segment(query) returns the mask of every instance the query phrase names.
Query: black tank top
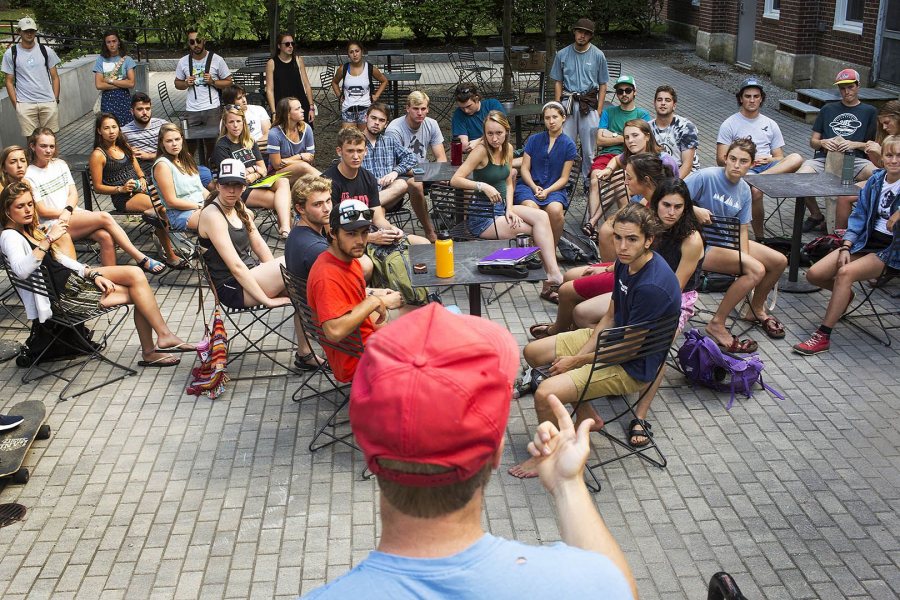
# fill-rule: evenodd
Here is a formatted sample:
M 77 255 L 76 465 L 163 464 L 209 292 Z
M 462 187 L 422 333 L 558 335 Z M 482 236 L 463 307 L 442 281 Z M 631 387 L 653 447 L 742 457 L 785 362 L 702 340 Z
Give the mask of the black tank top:
M 51 279 L 52 288 L 58 294 L 62 294 L 69 277 L 75 272 L 57 261 L 53 256 L 52 252 L 48 251 L 45 254 L 41 262 L 46 269 Z M 33 249 L 39 246 L 26 237 L 29 244 Z
M 273 60 L 274 64 L 273 78 L 274 84 L 274 97 L 276 105 L 282 98 L 289 97 L 295 97 L 299 99 L 304 110 L 304 112 L 308 111 L 310 104 L 303 87 L 298 64 L 296 58 L 292 57 L 292 60 L 286 63 L 276 56 Z
M 132 179 L 137 179 L 137 174 L 134 168 L 132 160 L 126 155 L 119 159 L 114 159 L 102 148 L 98 148 L 106 159 L 102 174 L 102 184 L 115 187 L 124 185 L 128 181 Z
M 199 237 L 199 245 L 205 250 L 203 257 L 214 285 L 218 287 L 222 283 L 234 278 L 232 274 L 210 239 Z M 234 227 L 228 220 L 226 215 L 229 236 L 232 243 L 245 265 L 250 269 L 258 265 L 250 253 L 250 240 L 248 231 L 244 226 Z M 225 216 L 220 206 L 215 202 L 211 203 Z
M 677 241 L 671 236 L 664 233 L 660 239 L 660 241 L 655 250 L 659 255 L 663 257 L 674 273 L 677 271 L 682 256 L 681 249 L 681 245 L 683 241 Z M 683 293 L 695 290 L 699 284 L 700 272 L 702 268 L 702 258 L 698 263 L 694 272 L 691 276 L 682 290 Z

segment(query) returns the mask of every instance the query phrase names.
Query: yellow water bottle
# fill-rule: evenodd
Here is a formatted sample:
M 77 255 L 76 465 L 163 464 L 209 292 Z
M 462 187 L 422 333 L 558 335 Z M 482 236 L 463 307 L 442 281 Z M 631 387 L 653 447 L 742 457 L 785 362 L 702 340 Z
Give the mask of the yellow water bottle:
M 454 265 L 453 242 L 448 232 L 445 231 L 438 234 L 438 238 L 435 243 L 436 261 L 436 276 L 440 278 L 450 278 L 454 276 Z

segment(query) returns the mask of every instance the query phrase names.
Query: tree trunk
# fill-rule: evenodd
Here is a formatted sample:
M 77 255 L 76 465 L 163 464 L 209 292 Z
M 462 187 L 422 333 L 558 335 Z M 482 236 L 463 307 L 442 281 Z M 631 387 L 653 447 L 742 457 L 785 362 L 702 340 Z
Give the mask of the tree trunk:
M 557 28 L 557 0 L 546 0 L 545 5 L 545 18 L 544 22 L 546 59 L 545 64 L 545 88 L 550 89 L 550 81 L 549 74 L 555 58 L 556 50 Z M 549 97 L 554 97 L 551 93 Z
M 503 90 L 509 93 L 512 89 L 511 49 L 512 11 L 512 0 L 503 0 L 502 31 L 502 43 L 504 50 Z
M 276 52 L 277 46 L 276 46 L 279 29 L 279 7 L 278 0 L 267 0 L 268 9 L 269 25 L 270 38 L 269 43 L 269 50 L 273 56 Z

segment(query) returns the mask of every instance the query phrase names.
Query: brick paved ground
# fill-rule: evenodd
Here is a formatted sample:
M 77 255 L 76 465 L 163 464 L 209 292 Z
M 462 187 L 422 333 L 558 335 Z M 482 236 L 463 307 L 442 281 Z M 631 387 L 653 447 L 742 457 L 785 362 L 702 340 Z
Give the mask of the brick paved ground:
M 22 385 L 14 363 L 0 365 L 5 403 L 34 397 L 46 401 L 54 437 L 36 443 L 26 461 L 34 472 L 29 485 L 2 489 L 0 502 L 20 502 L 30 510 L 26 521 L 0 530 L 0 594 L 4 598 L 197 598 L 292 597 L 346 571 L 371 549 L 379 536 L 375 483 L 360 479 L 361 457 L 339 447 L 310 455 L 306 448 L 314 422 L 326 414 L 313 403 L 295 404 L 289 400 L 299 381 L 294 377 L 231 383 L 227 394 L 215 401 L 184 396 L 189 357 L 177 370 L 142 370 L 135 376 L 64 404 L 55 402 L 61 384 L 44 382 Z M 900 441 L 896 384 L 897 350 L 880 346 L 842 325 L 835 333 L 836 350 L 810 359 L 791 354 L 789 346 L 813 329 L 824 311 L 827 294 L 780 295 L 775 313 L 786 323 L 788 339 L 776 343 L 757 334 L 767 382 L 786 393 L 782 402 L 763 392 L 726 410 L 727 396 L 692 389 L 672 375 L 650 412 L 657 438 L 670 463 L 663 471 L 631 459 L 603 470 L 604 488 L 596 497 L 598 508 L 629 558 L 644 598 L 704 598 L 708 576 L 721 569 L 733 573 L 749 598 L 896 598 L 900 583 Z M 505 474 L 505 467 L 522 459 L 528 434 L 536 424 L 530 396 L 513 403 L 504 468 L 488 485 L 484 523 L 491 532 L 537 544 L 560 538 L 551 506 L 538 481 L 520 481 Z M 700 125 L 703 165 L 711 165 L 717 124 L 735 110 L 733 95 L 649 59 L 624 61 L 624 71 L 636 75 L 640 104 L 649 107 L 652 90 L 661 82 L 673 83 L 682 97 L 678 110 Z M 529 324 L 547 319 L 550 306 L 537 300 L 537 286 L 524 284 L 485 311 L 485 317 L 504 323 L 524 345 Z M 164 286 L 156 291 L 171 327 L 184 337 L 197 340 L 203 331 L 191 290 Z M 791 151 L 807 152 L 808 127 L 768 108 L 768 114 L 780 122 Z M 66 129 L 61 141 L 63 152 L 85 152 L 90 142 L 89 117 Z M 137 361 L 138 345 L 129 322 L 111 344 L 110 355 L 129 364 Z M 428 83 L 449 83 L 447 65 L 428 65 Z M 609 457 L 612 449 L 594 439 L 596 456 Z M 103 377 L 108 367 L 93 364 L 91 376 Z M 23 332 L 5 329 L 2 337 L 23 339 Z M 714 307 L 718 296 L 705 296 L 701 304 Z M 255 364 L 244 364 L 239 374 L 255 371 Z

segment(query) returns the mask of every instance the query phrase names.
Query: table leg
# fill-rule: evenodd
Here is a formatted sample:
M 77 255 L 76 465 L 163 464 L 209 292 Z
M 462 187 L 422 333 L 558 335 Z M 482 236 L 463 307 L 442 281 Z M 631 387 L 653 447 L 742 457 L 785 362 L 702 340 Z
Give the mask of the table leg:
M 85 209 L 89 211 L 93 210 L 92 196 L 91 189 L 91 184 L 89 174 L 86 170 L 81 172 L 83 191 L 83 198 Z
M 802 228 L 805 211 L 805 198 L 799 196 L 795 201 L 794 221 L 791 244 L 791 252 L 789 262 L 789 271 L 786 280 L 784 274 L 779 281 L 778 290 L 787 293 L 809 293 L 821 290 L 820 288 L 805 281 L 799 281 L 800 254 L 802 237 Z
M 468 286 L 469 304 L 469 315 L 481 317 L 481 291 L 480 284 L 471 284 Z

